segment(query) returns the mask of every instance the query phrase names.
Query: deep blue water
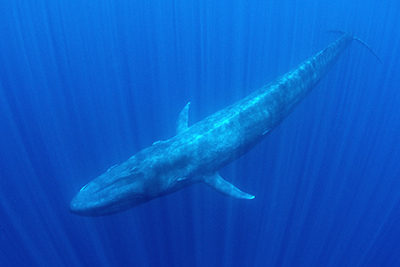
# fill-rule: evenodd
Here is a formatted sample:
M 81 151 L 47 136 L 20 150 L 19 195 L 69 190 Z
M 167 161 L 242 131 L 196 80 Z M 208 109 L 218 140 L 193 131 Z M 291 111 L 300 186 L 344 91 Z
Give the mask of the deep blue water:
M 0 265 L 8 266 L 400 266 L 400 61 L 400 5 L 397 1 L 361 0 L 352 1 L 238 0 L 213 0 L 185 1 L 181 0 L 115 1 L 1 0 L 0 16 Z M 259 145 L 243 157 L 221 170 L 221 176 L 257 198 L 250 201 L 233 199 L 221 195 L 205 185 L 199 184 L 112 216 L 90 218 L 75 216 L 67 211 L 70 200 L 84 184 L 156 141 L 171 138 L 175 133 L 176 120 L 185 103 L 192 102 L 189 114 L 190 125 L 240 99 L 293 68 L 334 41 L 339 35 L 325 32 L 332 29 L 350 30 L 370 45 L 382 60 L 382 64 L 359 43 L 353 42 L 331 71 L 299 107 Z

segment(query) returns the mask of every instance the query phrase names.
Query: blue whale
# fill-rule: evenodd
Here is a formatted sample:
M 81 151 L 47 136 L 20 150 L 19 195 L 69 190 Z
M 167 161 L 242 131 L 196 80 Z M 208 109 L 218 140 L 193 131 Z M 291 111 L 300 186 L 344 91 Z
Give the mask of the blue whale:
M 70 212 L 84 216 L 99 216 L 112 214 L 127 210 L 156 198 L 169 194 L 199 182 L 203 182 L 221 193 L 225 195 L 243 199 L 251 199 L 255 197 L 240 190 L 222 178 L 218 173 L 219 169 L 243 155 L 251 149 L 282 122 L 319 82 L 326 74 L 351 42 L 358 39 L 350 33 L 343 33 L 341 37 L 317 54 L 304 62 L 291 71 L 239 101 L 213 114 L 190 127 L 188 125 L 188 116 L 189 102 L 180 113 L 177 125 L 177 134 L 169 140 L 156 142 L 151 146 L 139 152 L 121 164 L 113 167 L 83 187 L 70 202 Z

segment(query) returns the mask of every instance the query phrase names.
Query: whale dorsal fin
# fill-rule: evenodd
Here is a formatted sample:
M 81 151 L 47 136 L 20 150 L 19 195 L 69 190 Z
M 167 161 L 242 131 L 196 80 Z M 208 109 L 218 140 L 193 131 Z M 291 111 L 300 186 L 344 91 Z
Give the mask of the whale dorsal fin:
M 225 195 L 243 199 L 252 199 L 256 197 L 254 196 L 246 193 L 240 190 L 230 183 L 226 181 L 217 173 L 213 174 L 215 175 L 205 177 L 204 182 L 205 183 L 220 193 Z
M 177 130 L 176 128 L 177 134 L 178 134 L 188 129 L 188 112 L 190 104 L 190 102 L 188 102 L 184 108 L 182 110 L 178 118 L 177 125 Z

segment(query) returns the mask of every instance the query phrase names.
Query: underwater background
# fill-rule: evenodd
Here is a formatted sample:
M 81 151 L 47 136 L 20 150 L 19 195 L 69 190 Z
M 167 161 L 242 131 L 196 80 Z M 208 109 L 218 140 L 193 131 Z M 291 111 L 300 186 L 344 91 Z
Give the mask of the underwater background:
M 399 1 L 362 0 L 349 1 L 311 0 L 203 0 L 195 1 L 173 0 L 99 0 L 95 1 L 25 0 L 1 1 L 0 25 L 0 266 L 400 266 L 400 19 Z M 68 211 L 69 202 L 84 184 L 158 140 L 167 140 L 175 135 L 176 120 L 182 108 L 190 101 L 189 124 L 193 124 L 240 99 L 292 69 L 330 44 L 340 36 L 327 30 L 351 31 L 369 45 L 381 59 L 382 63 L 360 43 L 354 41 L 324 79 L 284 122 L 251 151 L 220 171 L 220 175 L 244 191 L 256 196 L 255 200 L 239 200 L 224 196 L 203 184 L 198 184 L 116 215 L 92 218 L 76 216 Z

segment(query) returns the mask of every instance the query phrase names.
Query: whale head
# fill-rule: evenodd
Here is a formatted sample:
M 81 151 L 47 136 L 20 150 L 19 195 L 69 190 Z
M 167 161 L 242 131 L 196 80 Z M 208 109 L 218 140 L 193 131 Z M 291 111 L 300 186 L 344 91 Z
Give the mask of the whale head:
M 170 151 L 164 142 L 158 142 L 141 151 L 120 165 L 112 167 L 106 172 L 82 187 L 72 200 L 69 208 L 72 213 L 83 216 L 100 216 L 114 214 L 137 206 L 153 199 L 178 190 L 195 182 L 193 179 L 186 179 L 187 168 L 188 162 L 186 157 Z
M 149 196 L 146 193 L 146 174 L 140 170 L 139 166 L 124 164 L 123 165 L 110 168 L 108 171 L 82 187 L 72 200 L 69 207 L 70 211 L 75 214 L 83 216 L 99 216 L 108 215 L 123 211 L 141 204 L 150 200 Z

